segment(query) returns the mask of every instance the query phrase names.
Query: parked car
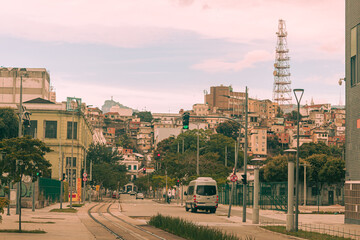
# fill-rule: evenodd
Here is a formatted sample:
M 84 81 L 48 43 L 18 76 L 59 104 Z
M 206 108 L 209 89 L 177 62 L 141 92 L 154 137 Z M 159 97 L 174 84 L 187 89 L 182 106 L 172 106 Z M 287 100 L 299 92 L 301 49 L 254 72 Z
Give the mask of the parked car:
M 144 194 L 142 193 L 137 193 L 136 195 L 136 199 L 144 199 Z
M 185 192 L 186 197 L 185 210 L 187 211 L 191 209 L 191 212 L 195 212 L 198 210 L 203 210 L 210 211 L 210 213 L 215 213 L 218 206 L 218 193 L 217 184 L 215 180 L 209 177 L 200 177 L 190 182 L 187 192 Z
M 136 192 L 134 191 L 129 191 L 128 193 L 131 195 L 136 195 Z
M 112 196 L 112 198 L 119 198 L 119 194 L 115 191 L 113 191 Z

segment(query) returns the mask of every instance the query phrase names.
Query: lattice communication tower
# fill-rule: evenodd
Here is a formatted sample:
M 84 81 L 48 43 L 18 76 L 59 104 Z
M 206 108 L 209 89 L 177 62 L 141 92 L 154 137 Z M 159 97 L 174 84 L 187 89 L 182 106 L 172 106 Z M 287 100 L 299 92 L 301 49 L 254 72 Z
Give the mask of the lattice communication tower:
M 291 104 L 292 97 L 291 94 L 290 68 L 289 60 L 290 60 L 288 53 L 290 51 L 287 47 L 287 33 L 286 28 L 285 21 L 280 19 L 279 22 L 277 36 L 276 57 L 275 59 L 273 76 L 274 75 L 273 99 L 273 100 L 278 103 L 279 107 L 287 104 Z

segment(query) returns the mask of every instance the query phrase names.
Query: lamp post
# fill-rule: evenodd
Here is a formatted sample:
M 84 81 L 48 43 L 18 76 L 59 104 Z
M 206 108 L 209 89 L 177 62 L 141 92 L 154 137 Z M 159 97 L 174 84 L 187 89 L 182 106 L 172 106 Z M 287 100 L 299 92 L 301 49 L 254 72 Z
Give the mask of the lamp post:
M 293 155 L 297 152 L 295 149 L 288 149 L 284 151 L 288 156 L 288 205 L 287 209 L 286 226 L 286 230 L 289 231 L 293 231 L 294 229 L 294 159 Z
M 199 123 L 197 123 L 197 161 L 196 168 L 197 176 L 200 176 L 199 169 Z
M 238 138 L 236 151 L 237 153 L 240 146 L 241 128 L 244 128 L 245 132 L 244 151 L 244 174 L 246 177 L 247 173 L 247 162 L 248 142 L 247 135 L 248 129 L 248 89 L 246 86 L 245 93 L 245 127 L 240 124 L 239 129 L 239 136 Z M 246 201 L 247 195 L 246 191 L 247 187 L 246 181 L 243 185 L 243 214 L 242 221 L 246 223 Z M 236 170 L 238 159 L 238 154 L 235 154 L 235 159 L 234 174 L 236 174 Z M 232 98 L 242 100 L 241 98 L 236 98 L 231 96 L 225 95 L 221 95 L 228 98 Z M 230 216 L 231 206 L 231 202 L 229 202 L 229 210 L 228 217 Z M 233 188 L 232 187 L 231 192 L 231 196 L 233 193 Z M 233 120 L 235 119 L 230 119 Z
M 22 179 L 22 170 L 21 166 L 23 162 L 23 160 L 16 160 L 16 168 L 17 168 L 19 164 L 19 168 L 20 175 L 19 186 L 19 192 L 18 190 L 19 194 L 18 198 L 19 214 L 19 232 L 21 232 L 21 191 L 22 183 L 21 185 Z
M 299 199 L 299 134 L 300 114 L 300 104 L 304 91 L 304 89 L 293 89 L 294 94 L 297 102 L 297 143 L 296 165 L 296 200 L 295 204 L 296 208 L 295 211 L 295 231 L 298 231 L 298 215 L 299 209 L 298 211 Z
M 306 167 L 310 165 L 304 164 L 300 164 L 300 166 L 304 166 L 304 206 L 306 206 L 307 196 L 307 184 L 306 179 L 307 181 L 306 176 Z
M 22 123 L 23 113 L 22 100 L 23 80 L 23 76 L 26 75 L 26 68 L 21 68 L 20 71 L 20 88 L 19 105 L 19 117 L 18 136 L 19 138 L 22 137 Z M 20 181 L 17 185 L 17 193 L 16 210 L 16 214 L 19 214 L 19 200 L 20 188 L 21 187 L 20 185 L 21 179 Z
M 261 165 L 264 160 L 259 158 L 255 158 L 251 160 L 251 161 L 254 166 L 254 192 L 253 211 L 253 216 L 252 223 L 255 224 L 259 224 L 259 195 L 260 189 L 259 174 L 259 170 Z

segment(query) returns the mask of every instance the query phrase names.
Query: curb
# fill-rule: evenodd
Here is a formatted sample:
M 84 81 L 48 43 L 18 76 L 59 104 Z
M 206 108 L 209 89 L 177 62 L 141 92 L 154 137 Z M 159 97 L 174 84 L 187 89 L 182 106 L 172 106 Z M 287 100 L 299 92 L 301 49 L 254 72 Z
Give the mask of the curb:
M 277 232 L 262 228 L 263 227 L 259 226 L 260 229 L 266 232 L 275 234 L 281 236 L 288 237 L 289 239 L 304 240 L 306 239 L 294 236 L 281 233 Z

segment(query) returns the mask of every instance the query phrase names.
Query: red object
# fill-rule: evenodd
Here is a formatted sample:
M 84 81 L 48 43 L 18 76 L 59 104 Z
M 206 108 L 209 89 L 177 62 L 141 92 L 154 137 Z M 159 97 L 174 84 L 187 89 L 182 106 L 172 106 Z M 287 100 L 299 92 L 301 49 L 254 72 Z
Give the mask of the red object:
M 84 176 L 83 181 L 86 182 L 87 180 L 86 176 L 85 178 Z
M 158 153 L 157 156 L 160 157 L 160 153 Z
M 237 175 L 233 174 L 230 176 L 230 180 L 233 182 L 236 182 L 238 179 Z

